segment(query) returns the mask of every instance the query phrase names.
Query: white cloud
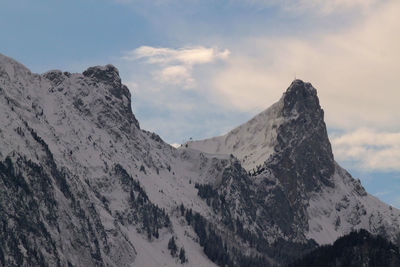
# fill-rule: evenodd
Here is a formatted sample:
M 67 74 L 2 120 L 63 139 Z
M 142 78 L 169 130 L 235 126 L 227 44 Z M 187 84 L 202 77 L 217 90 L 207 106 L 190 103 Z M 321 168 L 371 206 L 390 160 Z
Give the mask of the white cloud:
M 399 79 L 400 67 L 400 34 L 400 21 L 397 16 L 400 12 L 400 1 L 391 1 L 375 10 L 364 20 L 342 31 L 331 34 L 321 34 L 313 38 L 306 36 L 298 38 L 284 36 L 278 37 L 271 37 L 265 36 L 249 39 L 232 48 L 232 55 L 227 62 L 228 67 L 215 72 L 212 87 L 216 95 L 215 99 L 223 99 L 227 102 L 226 106 L 243 110 L 264 109 L 277 100 L 284 90 L 295 76 L 310 82 L 316 87 L 330 127 L 352 130 L 362 127 L 370 127 L 395 130 L 400 130 L 398 118 L 399 111 L 400 87 Z
M 355 161 L 361 168 L 370 170 L 389 171 L 395 170 L 400 172 L 400 133 L 377 132 L 369 129 L 357 129 L 359 130 L 331 138 L 335 157 L 338 161 Z
M 400 146 L 400 133 L 377 133 L 371 130 L 365 129 L 358 129 L 358 130 L 336 138 L 334 140 L 334 145 L 349 145 L 358 146 L 362 145 L 381 146 L 379 147 L 398 145 Z
M 142 46 L 127 53 L 122 59 L 129 61 L 144 59 L 146 64 L 153 64 L 160 67 L 155 72 L 155 78 L 162 83 L 168 83 L 182 85 L 186 88 L 194 87 L 195 81 L 192 76 L 193 66 L 211 63 L 217 60 L 223 60 L 228 58 L 230 51 L 226 49 L 222 51 L 215 48 L 208 48 L 200 46 L 176 49 L 166 48 L 157 48 L 149 46 Z
M 212 62 L 217 59 L 226 59 L 229 55 L 229 50 L 219 51 L 214 48 L 197 47 L 189 48 L 174 49 L 166 48 L 158 48 L 147 46 L 142 46 L 128 53 L 128 55 L 124 58 L 129 60 L 143 58 L 147 58 L 149 63 L 158 63 L 165 64 L 176 63 L 188 65 L 203 64 Z

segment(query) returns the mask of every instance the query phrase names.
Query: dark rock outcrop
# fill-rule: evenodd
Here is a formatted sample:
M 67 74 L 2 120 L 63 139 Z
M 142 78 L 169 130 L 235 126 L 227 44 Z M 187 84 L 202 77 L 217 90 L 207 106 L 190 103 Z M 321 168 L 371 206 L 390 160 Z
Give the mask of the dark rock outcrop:
M 276 153 L 270 159 L 266 164 L 271 168 L 286 190 L 290 200 L 293 201 L 298 197 L 296 193 L 301 187 L 304 194 L 320 189 L 323 186 L 334 186 L 330 180 L 335 168 L 334 159 L 324 120 L 324 113 L 320 106 L 316 91 L 310 83 L 305 83 L 300 80 L 295 80 L 287 90 L 283 97 L 284 106 L 282 110 L 283 117 L 287 120 L 279 127 L 277 137 L 278 144 L 275 148 Z

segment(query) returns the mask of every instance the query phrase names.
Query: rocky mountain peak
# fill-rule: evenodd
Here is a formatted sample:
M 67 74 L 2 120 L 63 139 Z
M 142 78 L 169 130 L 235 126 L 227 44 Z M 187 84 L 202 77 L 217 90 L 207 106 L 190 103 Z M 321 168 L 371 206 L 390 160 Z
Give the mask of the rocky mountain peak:
M 299 79 L 294 79 L 291 84 L 288 88 L 286 92 L 287 94 L 292 93 L 296 93 L 300 91 L 304 93 L 308 93 L 314 95 L 316 95 L 316 90 L 312 85 L 312 84 L 308 82 L 304 82 L 303 80 Z
M 281 160 L 290 160 L 288 169 L 298 166 L 305 169 L 299 173 L 299 177 L 309 166 L 295 164 L 296 160 L 303 161 L 307 164 L 316 164 L 311 170 L 317 171 L 317 166 L 329 165 L 326 172 L 323 176 L 327 179 L 333 174 L 334 166 L 333 156 L 324 120 L 324 112 L 320 106 L 317 91 L 311 84 L 300 80 L 294 80 L 283 95 L 279 101 L 247 122 L 234 129 L 225 135 L 204 140 L 188 142 L 188 147 L 209 153 L 222 154 L 232 154 L 240 160 L 243 167 L 248 171 L 256 169 L 265 163 L 272 164 L 281 164 Z M 321 165 L 322 161 L 327 164 Z M 310 172 L 309 176 L 314 176 Z
M 118 69 L 114 66 L 110 64 L 103 66 L 96 66 L 90 67 L 82 73 L 84 76 L 97 79 L 98 80 L 107 83 L 115 85 L 120 85 L 121 83 L 121 78 L 120 78 Z
M 283 115 L 286 116 L 307 112 L 308 113 L 314 113 L 319 116 L 323 116 L 323 112 L 319 104 L 319 100 L 317 96 L 317 92 L 315 88 L 309 83 L 303 82 L 302 80 L 296 79 L 291 84 L 284 94 L 283 99 L 284 104 L 283 107 Z
M 320 189 L 322 185 L 333 185 L 330 181 L 335 169 L 334 159 L 324 120 L 324 112 L 320 106 L 317 91 L 310 83 L 306 83 L 300 80 L 294 80 L 280 100 L 282 107 L 281 111 L 284 121 L 279 127 L 277 131 L 277 144 L 275 147 L 275 154 L 271 157 L 267 163 L 275 172 L 275 176 L 279 178 L 284 185 L 290 195 L 295 199 L 300 187 L 303 191 L 302 194 Z M 286 169 L 281 167 L 286 165 Z
M 121 99 L 123 95 L 130 99 L 130 95 L 129 90 L 126 86 L 121 83 L 121 78 L 120 78 L 118 69 L 114 66 L 110 64 L 103 66 L 98 66 L 90 67 L 82 73 L 86 77 L 91 78 L 97 81 L 111 86 L 111 93 L 116 97 Z

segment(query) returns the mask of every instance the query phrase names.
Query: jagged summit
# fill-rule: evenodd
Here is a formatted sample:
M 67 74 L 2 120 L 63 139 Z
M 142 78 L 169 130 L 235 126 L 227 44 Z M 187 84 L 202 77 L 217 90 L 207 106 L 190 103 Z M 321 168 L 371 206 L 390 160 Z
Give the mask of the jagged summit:
M 90 67 L 81 74 L 86 77 L 94 80 L 94 81 L 103 83 L 107 85 L 111 86 L 111 93 L 120 99 L 124 96 L 130 100 L 131 96 L 129 90 L 126 86 L 121 83 L 121 78 L 120 78 L 118 69 L 114 65 L 108 64 L 104 66 L 98 66 Z
M 315 95 L 316 95 L 316 90 L 312 85 L 310 82 L 304 82 L 303 80 L 299 79 L 294 79 L 291 84 L 287 89 L 285 93 L 292 93 L 297 91 L 301 91 L 305 93 L 309 93 Z
M 288 116 L 296 112 L 316 112 L 321 113 L 321 108 L 319 104 L 319 100 L 317 95 L 317 91 L 310 83 L 306 83 L 301 80 L 295 79 L 291 84 L 286 91 L 283 96 L 284 107 L 283 108 L 284 116 Z
M 53 114 L 58 114 L 63 109 L 68 109 L 71 104 L 74 109 L 88 118 L 109 129 L 120 128 L 128 135 L 133 133 L 135 129 L 140 128 L 139 124 L 132 112 L 130 91 L 121 81 L 118 69 L 112 65 L 98 66 L 90 67 L 81 74 L 79 73 L 62 72 L 61 70 L 50 70 L 40 75 L 33 73 L 23 65 L 12 59 L 2 55 L 0 57 L 0 86 L 2 83 L 9 100 L 23 104 L 28 108 L 35 108 L 48 119 L 53 118 Z M 40 107 L 39 102 L 46 99 L 46 105 Z
M 94 80 L 97 82 L 105 83 L 114 87 L 122 87 L 121 79 L 119 75 L 119 72 L 117 68 L 111 64 L 108 64 L 103 66 L 96 66 L 90 67 L 82 73 L 83 76 Z M 57 85 L 65 79 L 70 77 L 71 73 L 67 72 L 63 72 L 60 70 L 51 70 L 42 74 L 42 76 L 51 81 Z
M 114 66 L 110 64 L 103 66 L 98 66 L 90 67 L 82 73 L 85 77 L 88 77 L 93 78 L 106 83 L 110 84 L 114 86 L 121 86 L 121 78 L 120 78 L 118 69 Z

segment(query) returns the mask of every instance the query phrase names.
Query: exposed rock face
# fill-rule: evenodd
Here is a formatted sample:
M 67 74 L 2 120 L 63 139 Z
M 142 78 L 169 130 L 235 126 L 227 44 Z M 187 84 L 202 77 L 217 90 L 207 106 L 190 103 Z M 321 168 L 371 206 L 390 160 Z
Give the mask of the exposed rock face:
M 316 91 L 310 83 L 305 83 L 299 80 L 295 80 L 281 98 L 281 111 L 282 121 L 277 130 L 277 141 L 273 153 L 259 170 L 257 175 L 263 177 L 264 180 L 258 188 L 258 195 L 268 197 L 269 201 L 265 205 L 264 209 L 278 211 L 273 217 L 284 233 L 294 240 L 305 240 L 304 235 L 308 227 L 307 203 L 311 195 L 323 187 L 334 187 L 331 177 L 336 169 L 324 119 L 324 113 L 320 106 Z M 271 190 L 269 177 L 274 177 L 278 185 Z
M 225 136 L 189 143 L 187 148 L 175 149 L 163 142 L 158 135 L 140 129 L 131 107 L 131 98 L 128 88 L 122 84 L 117 69 L 111 65 L 91 67 L 82 74 L 53 70 L 40 75 L 31 73 L 27 68 L 11 59 L 0 54 L 0 244 L 0 266 L 175 266 L 188 259 L 186 266 L 264 266 L 284 264 L 321 244 L 331 243 L 340 236 L 354 229 L 363 228 L 372 233 L 382 234 L 393 241 L 400 240 L 399 221 L 400 212 L 367 194 L 359 181 L 354 179 L 334 161 L 316 91 L 311 85 L 296 79 L 277 103 L 248 122 L 236 128 Z M 175 241 L 176 251 L 185 250 L 184 258 L 168 253 L 168 244 L 171 239 Z
M 47 78 L 49 80 L 56 86 L 63 82 L 65 79 L 67 75 L 63 75 L 63 73 L 59 70 L 52 70 L 54 71 L 49 71 L 43 74 L 43 77 Z
M 278 143 L 275 147 L 276 152 L 269 160 L 267 164 L 273 171 L 287 191 L 288 198 L 292 201 L 297 200 L 296 192 L 296 188 L 304 187 L 304 193 L 311 192 L 319 189 L 323 186 L 334 186 L 330 180 L 334 172 L 334 160 L 324 120 L 324 113 L 320 106 L 316 91 L 310 83 L 305 83 L 299 80 L 295 80 L 288 89 L 280 101 L 283 101 L 282 113 L 285 121 L 278 129 L 277 139 Z
M 117 68 L 110 64 L 105 66 L 100 66 L 90 67 L 85 71 L 82 74 L 86 77 L 97 79 L 97 80 L 108 84 L 113 85 L 113 87 L 117 87 L 121 86 L 121 80 L 119 76 L 119 72 Z
M 98 66 L 89 68 L 83 72 L 83 76 L 87 77 L 92 79 L 94 83 L 100 83 L 107 86 L 109 91 L 117 100 L 118 105 L 115 106 L 119 112 L 121 116 L 125 117 L 130 125 L 132 122 L 139 129 L 139 124 L 132 112 L 131 107 L 131 95 L 127 87 L 121 83 L 121 79 L 119 75 L 118 69 L 111 65 L 107 65 L 105 66 Z M 110 119 L 117 119 L 116 122 L 122 122 L 124 119 L 116 118 L 107 118 Z M 106 97 L 106 101 L 114 98 Z M 124 125 L 124 127 L 128 128 L 128 125 Z
M 124 96 L 130 99 L 130 95 L 129 90 L 125 85 L 122 85 L 118 69 L 112 65 L 108 64 L 110 65 L 102 66 L 91 67 L 82 73 L 85 77 L 93 78 L 95 81 L 110 85 L 111 86 L 110 90 L 112 94 L 116 97 L 120 99 Z

